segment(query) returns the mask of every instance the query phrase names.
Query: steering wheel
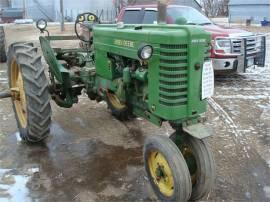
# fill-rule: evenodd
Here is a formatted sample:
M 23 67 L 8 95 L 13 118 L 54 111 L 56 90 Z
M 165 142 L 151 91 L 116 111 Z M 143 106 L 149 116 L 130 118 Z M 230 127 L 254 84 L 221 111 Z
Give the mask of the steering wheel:
M 75 23 L 75 31 L 77 38 L 84 42 L 89 43 L 91 42 L 93 37 L 92 36 L 93 26 L 100 23 L 98 18 L 95 14 L 91 13 L 87 12 L 89 13 L 83 13 L 78 15 L 76 20 Z

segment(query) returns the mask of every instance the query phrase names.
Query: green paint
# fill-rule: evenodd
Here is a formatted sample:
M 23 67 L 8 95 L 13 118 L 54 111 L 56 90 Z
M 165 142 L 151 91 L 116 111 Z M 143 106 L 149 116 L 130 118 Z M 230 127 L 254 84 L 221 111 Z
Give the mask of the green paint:
M 50 71 L 58 87 L 52 86 L 54 91 L 59 90 L 63 91 L 65 104 L 61 106 L 70 107 L 77 101 L 77 97 L 85 87 L 87 93 L 99 100 L 105 99 L 105 92 L 108 91 L 115 93 L 120 101 L 131 107 L 135 115 L 140 116 L 157 125 L 161 125 L 162 121 L 168 121 L 181 124 L 189 122 L 196 123 L 199 116 L 206 111 L 206 101 L 201 99 L 202 68 L 196 69 L 195 65 L 200 64 L 201 68 L 206 58 L 210 58 L 208 52 L 210 41 L 210 35 L 197 26 L 163 25 L 144 25 L 140 26 L 130 25 L 126 25 L 122 28 L 119 28 L 115 25 L 98 25 L 94 27 L 93 35 L 94 39 L 93 45 L 93 49 L 87 51 L 83 49 L 52 49 L 49 42 L 53 40 L 72 40 L 72 37 L 51 36 L 46 38 L 40 37 L 43 54 L 50 67 Z M 61 58 L 64 53 L 72 53 L 76 55 L 78 64 L 85 64 L 80 69 L 79 75 L 70 74 L 72 72 L 61 65 L 57 59 Z M 154 51 L 152 57 L 147 61 L 140 61 L 138 54 L 138 50 L 143 45 L 151 45 Z M 75 90 L 73 86 L 77 86 Z

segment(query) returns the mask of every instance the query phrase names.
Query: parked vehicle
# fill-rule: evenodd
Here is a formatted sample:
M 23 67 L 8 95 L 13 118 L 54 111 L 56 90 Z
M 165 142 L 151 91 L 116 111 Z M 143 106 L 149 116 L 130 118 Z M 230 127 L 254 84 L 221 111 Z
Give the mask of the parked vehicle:
M 5 23 L 12 23 L 17 19 L 23 19 L 24 12 L 23 9 L 13 8 L 5 8 L 1 10 L 0 15 L 0 22 Z
M 167 23 L 171 24 L 175 24 L 198 25 L 203 27 L 203 29 L 211 33 L 212 37 L 212 42 L 211 57 L 214 69 L 217 72 L 236 72 L 241 73 L 246 72 L 246 68 L 256 65 L 261 66 L 265 66 L 265 62 L 266 40 L 265 36 L 238 29 L 225 28 L 214 24 L 205 16 L 194 8 L 176 5 L 170 5 L 167 9 Z M 133 5 L 122 9 L 117 19 L 118 22 L 123 22 L 126 24 L 155 24 L 157 21 L 157 4 L 153 5 Z

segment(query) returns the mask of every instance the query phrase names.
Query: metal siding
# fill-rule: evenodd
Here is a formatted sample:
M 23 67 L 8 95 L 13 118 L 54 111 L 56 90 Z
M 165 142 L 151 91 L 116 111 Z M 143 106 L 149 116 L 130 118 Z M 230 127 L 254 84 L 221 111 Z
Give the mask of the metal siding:
M 0 0 L 0 10 L 3 8 L 5 8 L 9 6 L 9 1 L 7 0 Z
M 256 22 L 258 23 L 264 19 L 265 17 L 269 19 L 270 21 L 270 11 L 269 13 L 270 8 L 270 4 L 268 5 L 230 5 L 229 8 L 230 18 L 230 22 L 234 22 L 245 21 L 248 19 L 254 18 L 253 19 L 254 21 L 252 22 Z
M 107 9 L 109 14 L 108 18 L 110 19 L 112 18 L 111 13 L 115 14 L 115 12 L 113 2 L 112 0 L 108 1 L 109 0 L 98 0 L 100 1 L 92 0 L 84 0 L 84 3 L 82 4 L 78 4 L 78 2 L 73 0 L 65 0 L 64 3 L 64 7 L 65 17 L 67 17 L 73 20 L 75 20 L 78 14 L 85 12 L 91 12 L 96 14 L 101 13 L 102 9 L 104 12 L 103 18 L 104 20 L 108 20 L 107 17 Z M 56 20 L 59 20 L 60 18 L 60 6 L 59 2 L 55 2 L 55 6 Z
M 25 0 L 26 12 L 26 18 L 30 18 L 34 20 L 39 20 L 37 19 L 43 18 L 47 20 L 52 21 L 55 19 L 54 4 L 54 0 Z M 11 0 L 11 4 L 12 8 L 23 8 L 23 1 L 21 0 Z
M 266 4 L 270 4 L 270 0 L 230 0 L 229 5 L 245 5 L 250 4 L 254 5 L 255 3 L 255 5 Z

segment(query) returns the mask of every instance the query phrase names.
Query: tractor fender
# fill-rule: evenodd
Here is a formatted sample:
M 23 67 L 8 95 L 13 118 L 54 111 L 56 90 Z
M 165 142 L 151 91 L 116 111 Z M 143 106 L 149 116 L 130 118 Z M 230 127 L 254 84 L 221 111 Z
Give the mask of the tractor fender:
M 198 139 L 204 139 L 208 137 L 212 136 L 213 132 L 211 128 L 207 126 L 202 124 L 203 123 L 199 123 L 195 124 L 186 126 L 183 126 L 183 131 L 192 136 Z

